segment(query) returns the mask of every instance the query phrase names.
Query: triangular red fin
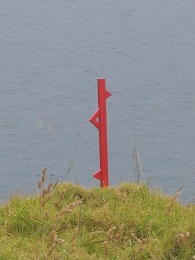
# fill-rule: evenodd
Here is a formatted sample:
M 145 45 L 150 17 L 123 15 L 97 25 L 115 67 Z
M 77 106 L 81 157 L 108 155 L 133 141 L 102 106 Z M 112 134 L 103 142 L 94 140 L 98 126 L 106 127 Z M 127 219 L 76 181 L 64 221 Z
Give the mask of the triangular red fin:
M 93 176 L 94 177 L 99 180 L 102 181 L 102 171 L 100 168 L 100 170 L 96 172 Z

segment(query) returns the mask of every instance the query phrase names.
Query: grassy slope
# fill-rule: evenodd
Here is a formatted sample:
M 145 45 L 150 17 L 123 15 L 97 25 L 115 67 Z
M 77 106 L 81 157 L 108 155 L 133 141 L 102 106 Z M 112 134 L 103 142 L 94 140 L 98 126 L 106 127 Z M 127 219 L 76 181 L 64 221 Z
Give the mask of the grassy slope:
M 90 190 L 74 185 L 66 183 L 62 183 L 55 186 L 40 190 L 41 195 L 28 197 L 16 196 L 12 197 L 8 203 L 1 205 L 0 210 L 0 259 L 84 259 L 192 259 L 195 254 L 195 206 L 182 206 L 170 197 L 164 197 L 154 191 L 150 191 L 146 184 L 139 185 L 127 183 L 119 185 L 121 187 L 113 187 L 101 189 L 95 188 Z

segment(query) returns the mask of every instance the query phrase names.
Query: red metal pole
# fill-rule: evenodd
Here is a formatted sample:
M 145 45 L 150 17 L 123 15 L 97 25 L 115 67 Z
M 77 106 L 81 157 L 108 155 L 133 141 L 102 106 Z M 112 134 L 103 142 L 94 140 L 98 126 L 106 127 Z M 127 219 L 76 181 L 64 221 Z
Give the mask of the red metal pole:
M 104 187 L 109 185 L 108 174 L 108 158 L 107 137 L 107 118 L 106 103 L 106 99 L 110 97 L 111 93 L 106 90 L 106 80 L 104 79 L 98 79 L 98 109 L 95 113 L 89 120 L 92 124 L 98 128 L 99 132 L 99 141 L 100 161 L 100 170 L 96 172 L 93 176 L 98 179 L 101 183 L 101 187 Z

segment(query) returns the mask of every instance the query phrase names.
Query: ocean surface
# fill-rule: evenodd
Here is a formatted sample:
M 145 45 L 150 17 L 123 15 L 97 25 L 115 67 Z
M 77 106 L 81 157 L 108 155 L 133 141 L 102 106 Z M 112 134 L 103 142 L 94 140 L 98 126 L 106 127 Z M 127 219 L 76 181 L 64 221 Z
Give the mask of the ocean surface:
M 47 183 L 65 180 L 88 187 L 99 186 L 99 181 L 93 178 L 93 173 L 99 170 L 98 130 L 88 121 L 97 108 L 97 78 L 106 78 L 107 89 L 113 94 L 107 101 L 109 160 L 109 171 L 110 185 L 118 185 L 122 182 L 136 181 L 133 156 L 135 146 L 138 148 L 143 174 L 140 179 L 149 182 L 151 186 L 157 187 L 165 194 L 173 194 L 184 184 L 179 200 L 185 203 L 195 199 L 195 0 L 189 0 L 143 0 L 101 1 L 58 0 L 54 1 L 0 0 L 0 201 L 4 201 L 17 192 L 31 194 L 37 190 L 37 184 L 43 168 L 47 167 Z

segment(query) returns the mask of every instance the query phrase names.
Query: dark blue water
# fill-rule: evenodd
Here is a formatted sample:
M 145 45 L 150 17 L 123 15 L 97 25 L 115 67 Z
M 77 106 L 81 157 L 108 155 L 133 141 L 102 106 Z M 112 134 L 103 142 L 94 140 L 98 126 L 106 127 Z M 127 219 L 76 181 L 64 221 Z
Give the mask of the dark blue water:
M 195 87 L 195 4 L 194 0 L 184 1 L 180 0 L 122 1 L 74 1 L 29 1 L 1 0 L 0 7 L 0 200 L 4 200 L 17 191 L 31 193 L 35 190 L 43 167 L 48 167 L 47 181 L 63 180 L 69 170 L 71 157 L 73 162 L 70 172 L 65 180 L 88 187 L 100 185 L 92 176 L 99 168 L 98 141 L 98 132 L 88 120 L 97 108 L 97 78 L 107 78 L 107 90 L 113 94 L 107 101 L 108 119 L 110 185 L 117 185 L 122 181 L 135 181 L 133 154 L 135 142 L 138 146 L 145 180 L 150 180 L 152 186 L 157 186 L 165 193 L 173 194 L 190 178 L 182 190 L 180 200 L 187 202 L 195 198 Z

